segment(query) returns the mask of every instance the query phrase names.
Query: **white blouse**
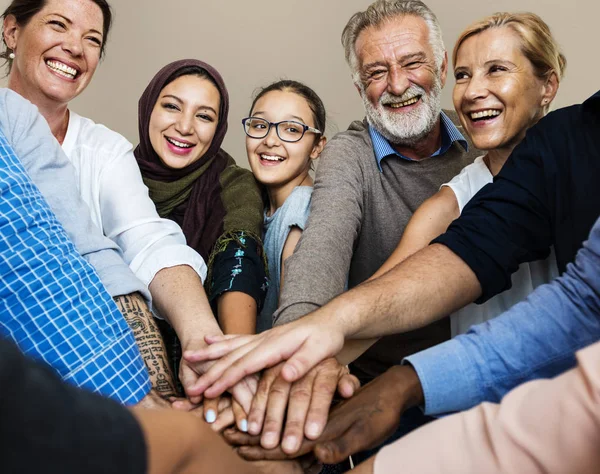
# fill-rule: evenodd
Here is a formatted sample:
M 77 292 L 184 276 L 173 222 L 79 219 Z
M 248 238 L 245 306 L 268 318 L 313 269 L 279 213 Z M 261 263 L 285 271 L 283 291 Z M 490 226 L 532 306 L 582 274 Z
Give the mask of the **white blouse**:
M 525 299 L 537 286 L 550 282 L 559 275 L 554 249 L 553 247 L 550 254 L 546 259 L 522 264 L 512 276 L 512 288 L 497 295 L 480 305 L 472 303 L 451 315 L 451 331 L 452 337 L 464 333 L 473 325 L 478 324 L 493 318 L 504 312 L 517 303 Z M 487 167 L 482 157 L 478 157 L 472 164 L 467 166 L 455 177 L 448 183 L 441 185 L 450 187 L 455 194 L 461 214 L 464 207 L 477 192 L 487 184 L 493 182 L 493 176 Z
M 194 250 L 186 245 L 185 237 L 180 227 L 171 220 L 160 218 L 144 184 L 130 143 L 121 135 L 101 125 L 70 111 L 68 129 L 62 147 L 66 154 L 77 170 L 80 194 L 90 209 L 93 222 L 122 249 L 125 260 L 137 277 L 148 286 L 160 269 L 181 265 L 188 265 L 194 269 L 203 281 L 206 277 L 207 267 L 202 257 Z

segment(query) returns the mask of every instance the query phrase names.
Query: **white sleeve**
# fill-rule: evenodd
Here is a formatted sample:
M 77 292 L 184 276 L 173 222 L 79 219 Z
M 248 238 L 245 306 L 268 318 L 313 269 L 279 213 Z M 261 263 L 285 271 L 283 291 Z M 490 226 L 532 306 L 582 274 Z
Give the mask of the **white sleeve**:
M 139 279 L 148 286 L 160 269 L 187 264 L 196 271 L 204 283 L 207 271 L 207 267 L 203 259 L 197 252 L 187 245 L 181 228 L 171 220 L 160 218 L 144 184 L 130 144 L 122 138 L 111 154 L 110 161 L 104 165 L 100 175 L 99 203 L 104 233 L 119 245 L 123 252 L 125 260 Z

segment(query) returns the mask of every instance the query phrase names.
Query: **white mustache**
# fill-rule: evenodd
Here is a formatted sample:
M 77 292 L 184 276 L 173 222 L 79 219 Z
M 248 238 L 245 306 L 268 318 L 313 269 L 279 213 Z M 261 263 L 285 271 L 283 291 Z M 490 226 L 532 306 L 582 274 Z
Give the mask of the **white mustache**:
M 400 96 L 395 95 L 388 92 L 387 91 L 383 93 L 379 100 L 380 105 L 387 105 L 397 103 L 404 102 L 418 96 L 425 96 L 425 90 L 419 86 L 413 85 L 408 89 Z

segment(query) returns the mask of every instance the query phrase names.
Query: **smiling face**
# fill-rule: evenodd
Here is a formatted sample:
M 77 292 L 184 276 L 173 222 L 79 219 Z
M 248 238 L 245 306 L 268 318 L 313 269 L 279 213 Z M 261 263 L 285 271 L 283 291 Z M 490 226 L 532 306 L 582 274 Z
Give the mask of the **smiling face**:
M 527 129 L 542 117 L 544 107 L 549 101 L 547 82 L 536 76 L 533 65 L 521 52 L 521 39 L 513 30 L 507 27 L 489 29 L 468 38 L 462 43 L 458 51 L 455 67 L 456 84 L 453 93 L 453 102 L 462 124 L 477 148 L 484 150 L 506 150 L 510 152 L 523 138 Z
M 155 151 L 165 165 L 171 168 L 178 169 L 183 168 L 199 160 L 206 152 L 211 144 L 217 128 L 219 118 L 220 98 L 218 90 L 210 80 L 193 75 L 185 75 L 176 79 L 163 88 L 151 114 L 149 125 L 149 133 L 150 141 Z
M 376 129 L 391 142 L 412 145 L 426 137 L 437 122 L 441 109 L 440 94 L 445 81 L 447 62 L 445 58 L 440 68 L 436 67 L 433 49 L 430 43 L 428 27 L 424 20 L 413 15 L 406 15 L 384 23 L 380 26 L 366 28 L 358 37 L 355 46 L 357 54 L 360 82 L 359 90 L 369 119 Z
M 308 174 L 311 160 L 316 159 L 321 152 L 325 139 L 310 132 L 306 132 L 300 141 L 292 143 L 282 141 L 277 135 L 275 127 L 272 127 L 267 136 L 260 139 L 246 137 L 246 147 L 250 166 L 257 180 L 268 187 L 279 187 L 289 184 L 296 186 L 300 184 Z M 293 121 L 302 123 L 311 127 L 315 128 L 313 113 L 305 98 L 293 92 L 275 90 L 267 93 L 258 100 L 251 112 L 251 116 L 265 119 L 270 122 Z
M 23 26 L 18 25 L 14 16 L 10 15 L 4 21 L 5 40 L 8 47 L 14 51 L 15 55 L 9 76 L 9 87 L 38 105 L 42 102 L 47 103 L 66 104 L 82 92 L 91 81 L 99 61 L 103 39 L 103 15 L 99 6 L 88 0 L 79 1 L 71 0 L 48 0 L 45 6 Z

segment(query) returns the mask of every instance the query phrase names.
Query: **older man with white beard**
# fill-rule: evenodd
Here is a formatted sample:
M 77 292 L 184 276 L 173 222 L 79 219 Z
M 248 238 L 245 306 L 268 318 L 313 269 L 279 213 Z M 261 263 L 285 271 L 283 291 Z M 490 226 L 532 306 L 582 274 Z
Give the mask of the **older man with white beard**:
M 389 1 L 377 0 L 366 11 L 355 14 L 344 29 L 342 41 L 355 85 L 364 103 L 367 119 L 353 122 L 347 130 L 336 135 L 324 148 L 316 176 L 309 220 L 294 254 L 285 261 L 285 282 L 274 324 L 278 325 L 295 320 L 317 309 L 348 288 L 352 288 L 372 276 L 394 250 L 409 219 L 422 202 L 474 160 L 476 150 L 468 150 L 467 141 L 453 122 L 454 112 L 441 111 L 440 94 L 446 80 L 448 64 L 439 24 L 434 14 L 420 1 Z M 448 339 L 450 335 L 448 319 L 419 330 L 382 339 L 352 364 L 352 370 L 364 383 L 381 374 L 407 356 Z M 407 431 L 425 422 L 424 416 L 416 410 L 407 414 L 402 425 Z M 272 447 L 273 443 L 264 443 L 265 433 L 263 429 L 263 446 Z M 310 426 L 307 422 L 306 434 L 310 436 Z M 272 430 L 265 422 L 265 430 Z

